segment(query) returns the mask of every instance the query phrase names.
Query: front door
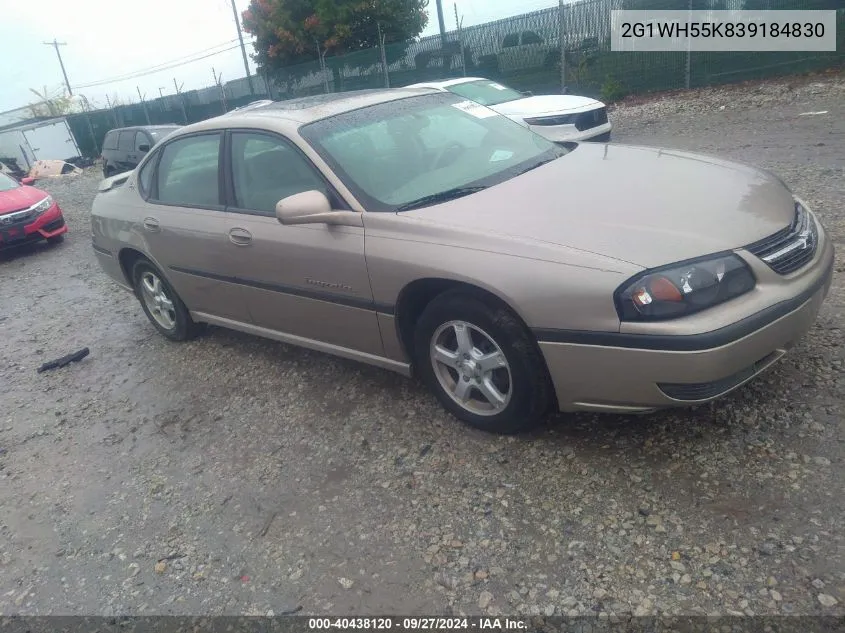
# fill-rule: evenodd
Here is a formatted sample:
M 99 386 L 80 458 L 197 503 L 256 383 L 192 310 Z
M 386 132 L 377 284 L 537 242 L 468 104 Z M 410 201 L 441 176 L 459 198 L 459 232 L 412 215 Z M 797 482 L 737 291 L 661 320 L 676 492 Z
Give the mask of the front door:
M 130 157 L 134 155 L 136 142 L 136 130 L 124 130 L 119 133 L 118 142 L 118 149 L 116 153 L 116 164 L 118 172 L 124 172 L 134 169 L 138 161 L 133 161 Z
M 261 132 L 233 131 L 230 138 L 232 194 L 234 198 L 228 210 L 228 232 L 236 276 L 242 285 L 253 322 L 260 327 L 371 354 L 382 355 L 383 350 L 364 253 L 364 228 L 318 225 L 283 226 L 275 217 L 275 206 L 280 199 L 309 190 L 321 190 L 339 207 L 342 203 L 306 156 L 285 138 Z
M 250 319 L 241 288 L 232 278 L 228 230 L 228 217 L 221 202 L 218 165 L 222 135 L 219 131 L 182 137 L 164 145 L 155 158 L 144 165 L 139 173 L 138 184 L 141 194 L 145 199 L 140 228 L 145 240 L 148 251 L 186 305 L 192 311 L 248 323 Z

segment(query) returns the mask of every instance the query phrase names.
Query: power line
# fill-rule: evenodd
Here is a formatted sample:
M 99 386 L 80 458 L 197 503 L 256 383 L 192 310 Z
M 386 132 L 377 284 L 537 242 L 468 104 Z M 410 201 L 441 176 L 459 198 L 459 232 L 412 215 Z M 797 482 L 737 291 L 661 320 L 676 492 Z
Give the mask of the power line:
M 126 74 L 75 86 L 76 89 L 89 88 L 118 82 L 133 79 L 184 65 L 239 48 L 237 45 L 224 49 L 216 51 L 197 57 L 197 55 L 221 46 L 225 46 L 239 40 L 235 39 L 196 52 L 188 56 L 185 56 L 147 68 L 137 70 Z

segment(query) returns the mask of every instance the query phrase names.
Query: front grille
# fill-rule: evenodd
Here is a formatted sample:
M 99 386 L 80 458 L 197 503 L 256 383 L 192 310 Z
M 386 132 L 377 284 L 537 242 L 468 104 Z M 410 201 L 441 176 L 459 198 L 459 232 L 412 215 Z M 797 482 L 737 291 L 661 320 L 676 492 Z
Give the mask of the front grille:
M 33 219 L 40 214 L 32 208 L 24 209 L 5 214 L 0 216 L 0 229 L 24 225 L 31 223 Z
M 692 402 L 711 399 L 727 392 L 746 381 L 766 368 L 781 356 L 782 352 L 773 352 L 750 366 L 730 376 L 715 381 L 703 383 L 679 384 L 662 383 L 657 385 L 665 395 L 676 400 Z
M 781 275 L 785 275 L 798 270 L 810 262 L 815 255 L 818 243 L 818 231 L 814 218 L 796 201 L 795 206 L 795 216 L 791 225 L 765 238 L 744 248 L 764 261 L 768 266 Z
M 603 107 L 578 114 L 575 119 L 575 127 L 580 131 L 590 129 L 607 123 L 608 121 L 606 108 Z

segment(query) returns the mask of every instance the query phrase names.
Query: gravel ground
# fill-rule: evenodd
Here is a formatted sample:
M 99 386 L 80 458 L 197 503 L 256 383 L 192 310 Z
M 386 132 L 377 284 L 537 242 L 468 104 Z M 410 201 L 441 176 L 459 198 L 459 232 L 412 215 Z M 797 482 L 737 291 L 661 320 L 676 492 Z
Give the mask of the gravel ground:
M 643 417 L 555 415 L 543 429 L 525 437 L 503 438 L 472 431 L 450 419 L 420 385 L 384 371 L 221 329 L 189 344 L 172 344 L 156 334 L 132 296 L 116 287 L 101 273 L 90 249 L 88 215 L 99 174 L 43 184 L 64 206 L 71 231 L 65 244 L 0 255 L 0 398 L 0 614 L 278 614 L 300 607 L 305 614 L 586 614 L 845 614 L 845 514 L 843 341 L 845 224 L 845 76 L 834 76 L 697 92 L 616 108 L 614 141 L 667 146 L 713 153 L 773 169 L 820 213 L 839 248 L 838 264 L 830 296 L 809 336 L 770 372 L 716 404 Z M 89 345 L 90 357 L 64 369 L 35 374 L 41 362 Z

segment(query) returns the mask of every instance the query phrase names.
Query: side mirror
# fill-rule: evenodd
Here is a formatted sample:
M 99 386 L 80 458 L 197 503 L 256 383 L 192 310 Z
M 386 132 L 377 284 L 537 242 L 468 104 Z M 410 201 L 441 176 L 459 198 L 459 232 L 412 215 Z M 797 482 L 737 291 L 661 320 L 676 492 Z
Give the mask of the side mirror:
M 150 149 L 150 145 L 148 144 L 140 144 L 138 147 L 138 151 L 145 153 L 149 151 Z
M 32 177 L 25 177 L 20 180 L 22 185 L 31 185 L 35 183 L 36 179 Z
M 310 190 L 284 198 L 276 204 L 276 214 L 278 221 L 284 225 L 320 224 L 354 226 L 363 227 L 362 214 L 354 211 L 333 211 L 329 200 L 325 194 L 316 190 Z

